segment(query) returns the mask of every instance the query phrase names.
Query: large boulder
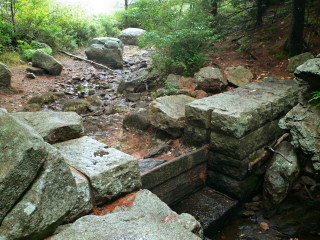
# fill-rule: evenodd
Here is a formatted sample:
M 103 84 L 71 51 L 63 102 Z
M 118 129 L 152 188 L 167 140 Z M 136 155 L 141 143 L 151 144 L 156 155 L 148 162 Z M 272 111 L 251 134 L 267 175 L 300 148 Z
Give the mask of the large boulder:
M 205 67 L 200 69 L 200 71 L 195 74 L 196 88 L 197 89 L 199 89 L 210 92 L 220 92 L 224 89 L 226 88 L 227 84 L 228 84 L 220 70 L 218 68 L 210 67 Z
M 242 66 L 238 66 L 236 67 L 229 67 L 225 69 L 225 72 L 228 82 L 236 86 L 241 87 L 249 83 L 252 78 L 253 80 L 253 75 L 251 71 Z
M 12 75 L 10 70 L 8 66 L 1 62 L 0 63 L 0 87 L 10 87 L 11 85 L 11 77 Z
M 141 181 L 139 168 L 137 159 L 131 156 L 113 148 L 108 148 L 105 144 L 86 136 L 78 139 L 66 141 L 61 143 L 54 144 L 65 158 L 67 163 L 75 169 L 85 175 L 89 179 L 92 189 L 92 193 L 94 197 L 95 204 L 101 204 L 114 199 L 126 193 L 128 193 L 138 189 L 141 187 Z
M 122 42 L 125 44 L 132 45 L 137 45 L 138 40 L 140 39 L 138 38 L 146 32 L 146 31 L 142 29 L 138 28 L 128 28 L 120 32 L 119 38 L 123 41 Z
M 1 157 L 0 166 L 0 192 L 1 212 L 0 239 L 11 240 L 26 239 L 39 240 L 50 234 L 62 223 L 63 219 L 74 206 L 76 199 L 76 187 L 74 179 L 69 168 L 62 157 L 57 150 L 50 145 L 44 142 L 40 136 L 31 128 L 9 115 L 1 113 L 0 119 L 1 123 L 1 131 L 0 135 L 4 137 L 4 140 L 0 142 L 0 153 Z
M 296 69 L 297 67 L 301 65 L 308 60 L 314 58 L 313 54 L 309 52 L 305 52 L 307 53 L 303 53 L 290 58 L 289 58 L 288 62 L 287 71 L 293 73 Z
M 95 38 L 90 41 L 87 48 L 86 47 L 85 53 L 88 59 L 102 64 L 108 66 L 112 68 L 118 69 L 123 67 L 123 46 L 122 41 L 116 38 L 106 37 L 101 37 L 99 38 Z
M 292 186 L 297 179 L 299 175 L 300 171 L 298 157 L 296 152 L 293 146 L 288 142 L 282 142 L 275 150 L 283 155 L 275 154 L 271 161 L 271 166 L 267 169 L 264 180 L 263 194 L 264 196 L 264 208 L 267 210 L 274 210 L 286 197 Z
M 320 110 L 312 107 L 310 104 L 303 105 L 298 103 L 292 110 L 287 113 L 287 115 L 280 120 L 279 125 L 282 129 L 289 130 L 291 134 L 292 138 L 291 142 L 295 148 L 301 148 L 304 153 L 311 156 L 312 164 L 314 169 L 318 171 L 320 170 L 320 127 L 319 123 L 320 115 Z
M 74 112 L 19 112 L 15 113 L 11 113 L 11 115 L 25 122 L 31 126 L 49 143 L 54 143 L 68 140 L 76 138 L 81 137 L 84 131 L 82 120 L 81 116 Z
M 0 223 L 6 215 L 30 185 L 40 170 L 47 156 L 44 143 L 40 135 L 33 129 L 27 125 L 17 120 L 4 111 L 0 111 L 0 134 L 1 138 L 0 145 Z
M 179 215 L 172 210 L 154 194 L 147 190 L 141 190 L 126 200 L 132 204 L 125 204 L 128 206 L 118 206 L 112 213 L 101 216 L 86 216 L 81 218 L 69 227 L 50 239 L 53 240 L 75 240 L 120 239 L 135 239 L 162 240 L 166 239 L 175 240 L 180 240 L 184 239 L 193 240 L 198 240 L 202 239 L 202 229 L 200 223 L 195 218 L 188 214 L 183 214 Z
M 195 100 L 194 98 L 184 95 L 174 95 L 168 96 L 160 97 L 156 99 L 150 104 L 148 113 L 151 124 L 160 129 L 167 132 L 174 137 L 179 137 L 182 133 L 185 126 L 185 105 Z
M 32 66 L 41 68 L 48 72 L 51 75 L 60 75 L 62 71 L 63 67 L 61 63 L 56 60 L 55 58 L 46 53 L 42 50 L 37 50 L 34 54 L 32 58 Z
M 307 82 L 313 89 L 318 90 L 320 89 L 320 58 L 314 58 L 308 60 L 303 64 L 297 67 L 295 71 L 294 72 L 295 76 Z

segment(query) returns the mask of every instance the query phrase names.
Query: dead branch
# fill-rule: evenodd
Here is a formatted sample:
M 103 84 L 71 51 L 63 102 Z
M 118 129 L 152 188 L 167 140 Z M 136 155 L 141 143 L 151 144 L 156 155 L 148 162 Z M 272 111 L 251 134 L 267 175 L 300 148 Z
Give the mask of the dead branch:
M 284 134 L 268 147 L 266 149 L 259 157 L 254 160 L 250 162 L 249 161 L 248 167 L 248 171 L 252 171 L 254 165 L 255 165 L 265 158 L 267 156 L 268 152 L 268 150 L 279 154 L 283 157 L 288 161 L 291 162 L 281 153 L 277 152 L 272 149 L 277 146 L 285 139 L 289 136 L 289 133 L 286 133 Z
M 74 55 L 64 51 L 59 51 L 62 53 L 70 57 L 72 57 L 79 60 L 84 61 L 97 66 L 108 70 L 113 72 L 113 70 L 106 66 L 90 60 L 77 56 Z

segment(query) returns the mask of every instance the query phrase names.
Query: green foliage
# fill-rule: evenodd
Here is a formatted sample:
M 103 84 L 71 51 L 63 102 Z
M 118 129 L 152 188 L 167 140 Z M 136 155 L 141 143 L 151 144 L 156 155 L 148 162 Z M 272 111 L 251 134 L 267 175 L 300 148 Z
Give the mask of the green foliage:
M 11 52 L 6 52 L 0 53 L 0 62 L 2 62 L 6 64 L 7 65 L 18 65 L 20 62 L 20 57 L 19 53 L 14 51 L 9 51 Z
M 103 15 L 99 15 L 97 18 L 97 20 L 101 25 L 106 36 L 111 37 L 116 37 L 119 35 L 120 31 L 119 27 L 121 26 L 121 23 L 114 18 L 110 17 L 112 16 Z M 125 20 L 120 20 L 123 21 Z
M 35 52 L 39 49 L 43 50 L 46 53 L 50 55 L 52 54 L 52 49 L 47 45 L 46 44 L 35 41 L 32 41 L 31 44 L 29 44 L 21 40 L 18 40 L 18 42 L 19 46 L 22 52 L 22 58 L 26 60 L 32 60 L 32 58 Z
M 206 54 L 206 50 L 209 45 L 213 31 L 209 28 L 208 9 L 203 7 L 203 1 L 197 0 L 184 1 L 180 0 L 166 0 L 160 2 L 156 0 L 137 0 L 129 9 L 129 15 L 130 23 L 145 29 L 149 31 L 144 36 L 141 42 L 141 46 L 152 48 L 151 54 L 153 64 L 160 73 L 175 73 L 189 76 L 199 70 L 205 63 L 207 58 Z
M 165 82 L 165 89 L 162 93 L 165 95 L 172 95 L 179 94 L 179 90 L 175 84 L 170 82 Z
M 309 101 L 309 102 L 313 102 L 317 103 L 315 105 L 315 107 L 320 108 L 320 91 L 316 91 L 312 93 L 312 97 Z

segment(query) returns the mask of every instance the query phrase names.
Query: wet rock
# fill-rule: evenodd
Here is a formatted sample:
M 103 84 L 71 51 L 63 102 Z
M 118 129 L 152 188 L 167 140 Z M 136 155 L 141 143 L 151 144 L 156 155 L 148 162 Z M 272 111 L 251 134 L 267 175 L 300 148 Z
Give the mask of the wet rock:
M 193 97 L 197 99 L 201 99 L 207 97 L 208 97 L 208 95 L 205 91 L 201 90 L 196 90 L 191 93 L 191 97 Z
M 107 37 L 103 37 L 99 38 L 95 38 L 90 41 L 87 48 L 86 47 L 85 53 L 88 59 L 103 64 L 112 68 L 118 69 L 123 67 L 123 45 L 120 39 Z
M 91 95 L 93 96 L 89 96 L 87 99 L 88 102 L 93 106 L 99 107 L 103 105 L 103 103 L 101 99 L 96 95 Z
M 207 182 L 208 186 L 220 191 L 223 193 L 235 198 L 239 200 L 243 200 L 248 198 L 257 190 L 261 183 L 260 177 L 256 175 L 252 175 L 240 181 L 235 179 L 231 177 L 226 176 L 218 172 L 209 169 L 208 171 L 208 175 Z
M 171 84 L 175 87 L 178 88 L 182 88 L 182 85 L 180 81 L 180 78 L 182 78 L 182 76 L 173 74 L 169 74 L 167 77 L 166 82 Z
M 150 121 L 148 117 L 148 113 L 146 109 L 140 109 L 136 112 L 130 113 L 126 115 L 125 116 L 123 122 L 123 127 L 132 128 L 143 130 L 147 130 L 151 125 Z
M 130 101 L 131 102 L 135 102 L 139 100 L 140 100 L 141 94 L 142 93 L 130 93 L 126 95 L 126 100 Z
M 60 143 L 54 145 L 61 153 L 65 158 L 68 164 L 88 177 L 91 183 L 94 196 L 95 204 L 101 204 L 114 199 L 125 193 L 128 193 L 140 188 L 141 184 L 140 174 L 138 166 L 138 161 L 133 157 L 113 148 L 109 148 L 104 144 L 89 137 L 83 137 L 81 138 Z
M 241 88 L 221 94 L 215 95 L 211 97 L 200 99 L 186 105 L 186 116 L 188 123 L 195 127 L 206 128 L 211 128 L 212 130 L 221 131 L 236 138 L 240 138 L 258 128 L 267 122 L 277 118 L 287 112 L 293 104 L 297 103 L 300 89 L 298 85 L 292 81 L 285 80 L 281 81 L 273 79 L 265 79 L 260 82 L 251 83 Z
M 33 127 L 44 139 L 46 141 L 51 144 L 76 138 L 81 137 L 84 131 L 82 120 L 81 116 L 73 112 L 22 112 L 18 113 L 11 113 L 11 115 L 23 121 Z
M 27 73 L 26 76 L 26 78 L 33 79 L 37 78 L 36 77 L 36 75 L 32 73 Z
M 10 87 L 11 85 L 11 78 L 12 74 L 8 66 L 1 62 L 0 63 L 0 87 Z
M 105 239 L 138 239 L 159 240 L 166 239 L 177 240 L 186 239 L 191 240 L 202 239 L 203 236 L 198 236 L 192 232 L 201 232 L 201 225 L 191 216 L 180 216 L 174 212 L 154 194 L 147 190 L 140 190 L 133 198 L 133 203 L 128 207 L 117 207 L 112 213 L 102 216 L 86 216 L 81 218 L 65 230 L 61 232 L 57 235 L 53 236 L 52 240 L 77 240 L 82 239 L 84 235 L 86 240 Z
M 41 68 L 48 72 L 51 75 L 60 75 L 62 71 L 63 67 L 61 63 L 59 62 L 54 58 L 43 51 L 41 50 L 37 50 L 34 54 L 32 58 L 32 66 Z
M 293 73 L 296 69 L 296 68 L 304 63 L 308 60 L 314 58 L 313 54 L 309 52 L 305 52 L 307 53 L 303 53 L 290 58 L 289 58 L 288 62 L 287 71 L 291 73 Z
M 161 164 L 166 162 L 166 160 L 156 159 L 152 158 L 148 158 L 146 159 L 139 159 L 138 164 L 139 162 L 139 165 L 140 173 L 144 173 L 156 167 L 157 166 L 161 165 Z
M 216 231 L 221 228 L 223 223 L 230 217 L 233 211 L 237 205 L 238 201 L 223 195 L 212 189 L 207 187 L 195 193 L 183 200 L 172 208 L 178 213 L 188 213 L 195 217 L 201 224 L 205 231 L 211 232 Z
M 298 177 L 300 172 L 299 164 L 297 154 L 293 146 L 288 142 L 282 142 L 275 150 L 283 154 L 286 158 L 286 159 L 278 153 L 272 158 L 270 167 L 267 169 L 264 180 L 264 185 L 263 190 L 264 202 L 263 200 L 265 210 L 270 211 L 275 210 L 279 205 L 286 197 L 291 188 Z
M 82 99 L 68 99 L 63 105 L 63 111 L 67 112 L 69 111 L 73 111 L 79 114 L 87 112 L 90 109 L 88 108 L 92 105 L 86 100 Z
M 156 86 L 156 80 L 160 78 L 158 74 L 150 72 L 146 70 L 138 74 L 138 76 L 137 76 L 132 79 L 126 80 L 122 80 L 119 85 L 117 89 L 118 94 L 119 93 L 130 93 L 134 92 L 136 93 L 145 91 L 146 89 L 151 90 L 155 88 Z
M 218 68 L 208 67 L 203 67 L 205 68 L 201 68 L 199 72 L 195 74 L 196 89 L 200 89 L 205 91 L 208 92 L 220 92 L 224 89 L 225 89 L 227 85 L 227 81 L 224 78 L 221 72 Z
M 45 74 L 45 70 L 41 68 L 35 67 L 28 67 L 26 70 L 27 72 L 32 73 L 37 76 L 43 75 Z
M 184 141 L 191 144 L 200 144 L 209 143 L 210 139 L 210 131 L 207 129 L 200 128 L 191 126 L 187 124 L 184 130 Z
M 286 116 L 280 120 L 279 125 L 282 129 L 289 130 L 292 137 L 292 141 L 291 142 L 295 148 L 301 148 L 305 154 L 311 155 L 311 159 L 313 167 L 316 171 L 320 170 L 320 130 L 319 119 L 320 113 L 319 109 L 313 108 L 311 105 L 307 104 L 306 105 L 298 104 L 289 112 L 288 112 Z
M 312 89 L 316 90 L 320 89 L 320 59 L 318 58 L 313 58 L 315 59 L 310 59 L 308 60 L 303 64 L 296 68 L 296 69 L 294 72 L 295 76 L 301 79 L 302 79 L 308 83 Z
M 247 84 L 253 79 L 253 75 L 251 71 L 242 66 L 239 66 L 235 67 L 229 67 L 225 69 L 225 72 L 228 82 L 236 86 L 241 87 Z
M 1 136 L 0 147 L 0 223 L 7 214 L 21 197 L 37 175 L 47 157 L 46 147 L 40 135 L 33 129 L 29 126 L 13 117 L 7 113 L 0 111 L 0 126 L 1 124 L 0 133 Z
M 144 159 L 148 159 L 149 158 L 158 156 L 166 152 L 171 150 L 171 146 L 167 144 L 162 144 L 164 145 L 157 146 L 157 147 L 153 149 L 148 153 L 144 156 Z
M 12 240 L 25 239 L 31 239 L 38 240 L 42 239 L 50 234 L 61 224 L 63 219 L 74 206 L 77 196 L 75 182 L 70 170 L 57 150 L 51 146 L 43 142 L 46 148 L 44 152 L 46 153 L 45 163 L 32 184 L 7 215 L 4 219 L 0 227 L 0 239 L 8 239 Z M 16 179 L 10 183 L 17 182 Z M 22 181 L 17 181 L 20 185 Z
M 190 102 L 194 101 L 194 98 L 188 96 L 182 95 L 174 95 L 172 96 L 167 96 L 158 98 L 153 101 L 149 106 L 148 114 L 150 119 L 151 124 L 160 129 L 168 133 L 174 137 L 180 137 L 185 126 L 185 105 Z
M 248 166 L 250 162 L 254 161 L 254 160 L 262 155 L 264 151 L 264 147 L 250 154 L 246 157 L 243 159 L 238 159 L 227 156 L 224 154 L 219 153 L 215 152 L 210 152 L 209 157 L 208 163 L 208 167 L 213 170 L 221 173 L 227 176 L 234 178 L 238 180 L 242 180 L 254 172 L 267 160 L 270 155 L 271 154 L 267 154 L 258 164 L 254 165 L 253 169 L 250 171 L 248 170 Z
M 77 198 L 76 203 L 73 207 L 69 214 L 64 218 L 64 222 L 72 222 L 81 217 L 88 214 L 92 211 L 93 207 L 93 200 L 91 196 L 89 183 L 85 176 L 73 169 L 72 170 L 72 174 L 75 180 L 77 193 Z
M 37 104 L 41 105 L 55 102 L 57 100 L 64 97 L 64 93 L 53 92 L 50 92 L 46 93 L 32 97 L 28 102 L 28 104 Z
M 236 138 L 228 136 L 222 133 L 211 131 L 210 148 L 217 152 L 233 158 L 240 159 L 244 159 L 250 154 L 268 144 L 273 141 L 276 137 L 281 135 L 284 132 L 278 126 L 278 120 L 275 120 L 264 125 L 258 129 L 248 134 L 241 138 Z
M 138 28 L 128 28 L 121 31 L 119 37 L 124 44 L 133 45 L 137 45 L 139 39 L 146 31 L 142 29 Z

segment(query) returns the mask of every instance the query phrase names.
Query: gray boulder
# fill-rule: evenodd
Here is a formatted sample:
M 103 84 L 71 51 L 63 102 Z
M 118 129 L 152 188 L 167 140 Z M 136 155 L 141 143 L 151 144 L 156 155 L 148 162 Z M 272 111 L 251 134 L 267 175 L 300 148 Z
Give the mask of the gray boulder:
M 210 92 L 220 92 L 224 89 L 225 89 L 228 83 L 227 82 L 224 78 L 221 72 L 218 68 L 210 67 L 205 67 L 200 69 L 200 71 L 195 74 L 196 89 L 199 89 Z
M 279 121 L 280 128 L 290 131 L 292 138 L 291 142 L 295 148 L 301 148 L 304 153 L 312 156 L 312 164 L 315 170 L 320 170 L 320 127 L 319 123 L 320 115 L 320 110 L 312 107 L 310 104 L 305 105 L 298 104 L 284 117 Z
M 305 52 L 307 53 L 303 53 L 290 58 L 289 58 L 288 62 L 287 71 L 293 73 L 296 69 L 296 68 L 304 63 L 308 60 L 314 58 L 313 54 L 309 52 Z
M 102 64 L 108 66 L 112 68 L 118 69 L 123 67 L 123 46 L 122 41 L 116 38 L 104 37 L 100 37 L 102 38 L 95 38 L 90 41 L 87 48 L 86 47 L 85 53 L 88 59 Z
M 40 135 L 33 129 L 24 123 L 8 114 L 1 111 L 0 116 L 0 134 L 3 138 L 0 142 L 0 220 L 0 239 L 31 239 L 38 240 L 53 232 L 57 226 L 61 223 L 64 217 L 72 208 L 76 199 L 75 182 L 68 167 L 61 156 L 55 148 L 44 142 Z
M 76 138 L 81 137 L 84 131 L 82 120 L 81 116 L 74 112 L 19 112 L 15 113 L 11 113 L 11 115 L 25 122 L 34 128 L 44 139 L 46 141 L 51 144 Z
M 130 113 L 126 115 L 125 116 L 123 122 L 123 127 L 139 129 L 140 130 L 147 130 L 151 125 L 148 116 L 148 111 L 145 109 L 140 109 L 136 112 Z
M 185 126 L 185 105 L 195 100 L 194 98 L 184 95 L 173 95 L 171 96 L 166 96 L 155 99 L 149 106 L 148 114 L 151 124 L 160 129 L 167 132 L 174 137 L 180 137 Z
M 3 220 L 0 229 L 0 239 L 8 239 L 12 240 L 25 239 L 40 240 L 52 233 L 62 222 L 64 218 L 76 203 L 76 188 L 74 179 L 69 168 L 62 157 L 56 149 L 46 143 L 42 143 L 46 146 L 45 152 L 47 155 L 43 166 L 37 177 L 30 187 L 19 201 Z
M 34 129 L 14 118 L 7 113 L 0 111 L 0 134 L 1 138 L 0 145 L 0 223 L 6 215 L 12 208 L 25 191 L 30 185 L 40 170 L 46 158 L 47 154 L 45 150 L 46 149 L 42 138 Z
M 182 89 L 182 83 L 181 85 L 180 79 L 183 78 L 182 76 L 173 74 L 169 74 L 167 77 L 166 82 L 169 83 L 175 87 L 180 89 L 181 87 Z
M 76 203 L 68 215 L 64 218 L 64 222 L 72 222 L 81 217 L 91 212 L 93 208 L 93 200 L 91 196 L 90 187 L 90 185 L 88 179 L 82 174 L 74 169 L 71 168 L 74 179 L 75 179 L 77 192 L 77 198 Z
M 283 154 L 286 158 L 286 159 L 279 154 L 275 154 L 271 161 L 271 166 L 267 169 L 264 180 L 263 194 L 264 198 L 264 208 L 267 210 L 274 210 L 286 197 L 292 186 L 297 179 L 299 175 L 300 171 L 297 153 L 292 145 L 288 142 L 282 142 L 275 150 Z
M 133 203 L 128 207 L 117 207 L 112 213 L 101 216 L 86 216 L 81 218 L 69 227 L 58 234 L 52 237 L 52 240 L 82 240 L 111 239 L 129 239 L 136 240 L 140 239 L 157 240 L 180 240 L 184 239 L 193 240 L 198 240 L 202 239 L 201 225 L 190 214 L 183 214 L 179 215 L 172 210 L 154 194 L 147 190 L 141 190 L 134 195 Z M 197 236 L 194 232 L 198 232 L 201 237 Z
M 238 66 L 236 67 L 229 67 L 225 69 L 225 72 L 228 82 L 236 86 L 241 87 L 249 83 L 252 78 L 253 80 L 253 75 L 251 71 L 242 66 Z
M 0 87 L 10 87 L 11 85 L 11 78 L 12 74 L 8 66 L 1 62 L 0 63 Z
M 51 75 L 60 75 L 62 71 L 63 67 L 61 63 L 59 62 L 54 58 L 48 54 L 41 50 L 37 50 L 34 54 L 32 58 L 32 66 L 41 68 L 48 72 Z
M 320 58 L 316 58 L 308 60 L 305 63 L 296 68 L 296 69 L 294 72 L 295 76 L 307 82 L 313 89 L 318 90 L 320 89 Z
M 123 41 L 122 42 L 125 44 L 132 45 L 137 45 L 139 38 L 142 35 L 146 32 L 145 30 L 138 28 L 128 28 L 120 32 L 119 38 Z
M 113 148 L 108 148 L 105 144 L 86 136 L 78 139 L 66 141 L 65 142 L 54 144 L 65 158 L 67 163 L 75 169 L 85 175 L 89 179 L 92 188 L 92 192 L 94 196 L 95 204 L 101 204 L 114 199 L 126 193 L 131 192 L 140 188 L 141 184 L 140 172 L 138 166 L 138 161 L 133 157 Z

